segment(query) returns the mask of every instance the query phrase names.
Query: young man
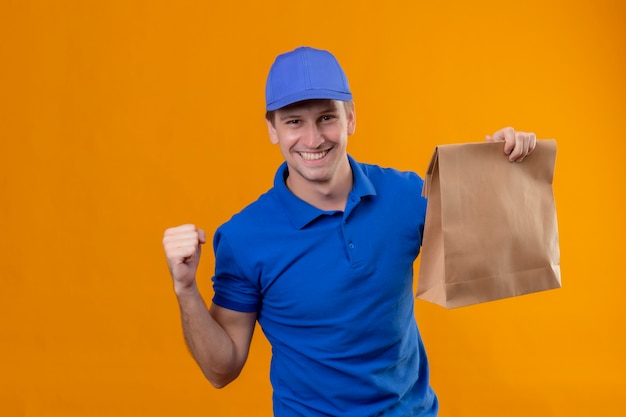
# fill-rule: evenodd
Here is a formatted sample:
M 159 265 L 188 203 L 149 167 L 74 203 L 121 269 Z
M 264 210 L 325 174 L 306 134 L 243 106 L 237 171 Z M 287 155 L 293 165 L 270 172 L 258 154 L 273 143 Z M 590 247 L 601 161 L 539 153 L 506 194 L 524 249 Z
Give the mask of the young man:
M 278 145 L 285 161 L 276 173 L 274 187 L 217 229 L 213 240 L 216 262 L 213 280 L 215 293 L 211 307 L 207 309 L 195 283 L 201 245 L 206 242 L 205 232 L 189 224 L 166 230 L 163 242 L 180 309 L 186 342 L 207 379 L 216 387 L 223 387 L 238 376 L 245 363 L 257 319 L 273 349 L 270 377 L 274 392 L 274 412 L 276 416 L 436 416 L 438 408 L 437 399 L 429 384 L 429 369 L 424 348 L 414 317 L 413 264 L 420 250 L 427 201 L 421 196 L 423 181 L 417 174 L 358 163 L 346 153 L 348 137 L 355 132 L 356 116 L 347 79 L 337 60 L 329 52 L 310 48 L 300 48 L 278 56 L 270 70 L 266 86 L 267 122 L 271 142 Z M 535 135 L 504 128 L 486 140 L 504 142 L 504 152 L 511 161 L 520 161 L 535 148 Z

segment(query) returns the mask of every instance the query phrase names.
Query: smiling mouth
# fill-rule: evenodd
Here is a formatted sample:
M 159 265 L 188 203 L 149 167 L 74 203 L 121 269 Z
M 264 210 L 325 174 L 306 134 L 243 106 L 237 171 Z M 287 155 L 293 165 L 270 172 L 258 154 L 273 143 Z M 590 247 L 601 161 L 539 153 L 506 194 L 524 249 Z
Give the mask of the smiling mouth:
M 327 149 L 326 151 L 318 152 L 298 152 L 301 157 L 306 160 L 311 161 L 319 160 L 323 158 L 327 155 L 329 151 Z

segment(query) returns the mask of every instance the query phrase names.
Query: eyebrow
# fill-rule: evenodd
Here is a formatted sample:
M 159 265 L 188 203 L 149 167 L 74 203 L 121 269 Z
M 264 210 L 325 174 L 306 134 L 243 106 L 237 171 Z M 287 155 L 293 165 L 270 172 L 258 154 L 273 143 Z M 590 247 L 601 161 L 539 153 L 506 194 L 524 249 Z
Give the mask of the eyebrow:
M 282 121 L 293 118 L 297 118 L 301 117 L 300 112 L 299 114 L 300 109 L 299 107 L 295 107 L 292 109 L 288 109 L 285 114 L 279 117 L 279 120 Z M 318 115 L 338 113 L 338 109 L 334 106 L 329 106 L 324 108 L 319 112 L 318 111 Z

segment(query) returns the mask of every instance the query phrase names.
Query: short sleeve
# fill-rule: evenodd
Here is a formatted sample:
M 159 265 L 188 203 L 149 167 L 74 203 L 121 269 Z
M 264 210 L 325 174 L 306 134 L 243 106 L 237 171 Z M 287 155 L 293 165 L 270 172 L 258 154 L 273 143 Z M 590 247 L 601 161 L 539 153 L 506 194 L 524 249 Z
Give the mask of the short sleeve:
M 424 185 L 424 181 L 417 173 L 415 175 L 417 179 L 418 189 L 417 199 L 418 203 L 418 208 L 417 213 L 419 220 L 420 243 L 420 247 L 422 247 L 425 224 L 427 205 L 428 202 L 426 197 L 422 195 Z
M 213 303 L 225 308 L 241 312 L 257 312 L 260 304 L 261 297 L 258 287 L 245 272 L 240 264 L 241 260 L 237 256 L 244 256 L 246 252 L 242 250 L 238 254 L 229 243 L 224 235 L 218 230 L 215 235 L 213 243 L 215 255 L 215 273 L 212 279 L 214 292 Z

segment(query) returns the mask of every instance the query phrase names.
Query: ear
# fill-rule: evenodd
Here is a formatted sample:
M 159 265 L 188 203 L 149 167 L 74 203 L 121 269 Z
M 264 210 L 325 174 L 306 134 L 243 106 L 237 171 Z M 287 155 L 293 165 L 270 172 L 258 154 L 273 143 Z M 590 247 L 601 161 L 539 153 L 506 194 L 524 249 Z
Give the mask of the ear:
M 276 129 L 274 125 L 270 120 L 266 119 L 267 124 L 268 128 L 269 137 L 272 144 L 278 144 L 278 135 Z
M 356 114 L 354 102 L 352 102 L 350 107 L 350 111 L 347 112 L 348 130 L 348 135 L 352 135 L 355 133 L 356 125 Z

